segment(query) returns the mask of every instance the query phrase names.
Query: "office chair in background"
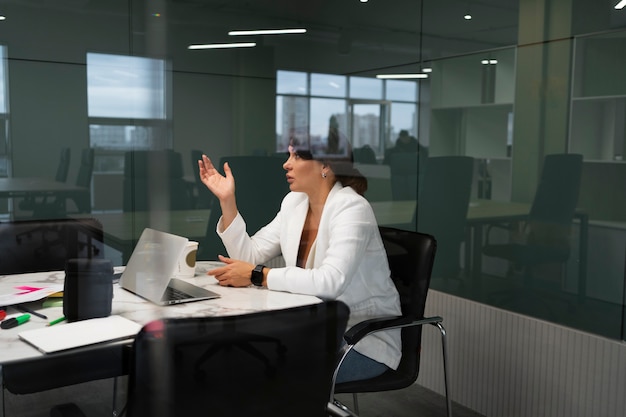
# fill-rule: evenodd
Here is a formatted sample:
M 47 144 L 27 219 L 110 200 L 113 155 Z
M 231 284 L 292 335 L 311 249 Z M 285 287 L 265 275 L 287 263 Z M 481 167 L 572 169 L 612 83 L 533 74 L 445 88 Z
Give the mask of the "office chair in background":
M 125 152 L 123 191 L 123 208 L 124 212 L 137 211 L 162 210 L 186 210 L 193 209 L 193 184 L 185 180 L 181 154 L 170 149 L 163 150 L 140 150 Z
M 223 417 L 255 416 L 259 417 L 343 415 L 332 412 L 337 408 L 329 403 L 333 373 L 337 362 L 342 336 L 346 328 L 349 310 L 345 303 L 330 301 L 314 305 L 235 316 L 168 319 L 154 321 L 143 327 L 134 342 L 129 380 L 127 417 L 154 416 L 172 417 L 183 416 L 189 417 L 212 415 Z
M 104 250 L 102 225 L 98 220 L 90 218 L 80 219 L 21 220 L 17 221 L 0 222 L 0 251 L 2 255 L 0 259 L 0 275 L 32 272 L 64 270 L 66 261 L 72 258 L 100 258 Z M 54 231 L 54 239 L 48 239 L 46 231 Z
M 539 289 L 536 285 L 534 270 L 541 265 L 553 263 L 563 264 L 570 258 L 570 234 L 579 194 L 583 157 L 579 154 L 552 154 L 546 156 L 528 218 L 524 220 L 521 240 L 507 243 L 493 243 L 490 233 L 495 227 L 490 227 L 487 232 L 487 240 L 481 252 L 486 256 L 507 260 L 511 264 L 507 276 L 513 276 L 516 270 L 521 270 L 523 281 L 522 291 L 516 290 L 491 293 L 491 296 L 504 295 L 503 303 L 514 301 L 525 304 L 529 301 L 536 302 Z M 555 299 L 544 293 L 548 296 L 547 306 Z M 504 225 L 509 230 L 514 230 L 510 226 Z
M 390 168 L 392 200 L 416 200 L 418 193 L 418 171 L 420 168 L 420 161 L 417 152 L 411 153 L 391 153 L 388 158 Z
M 17 205 L 21 210 L 33 212 L 32 218 L 51 218 L 58 217 L 56 212 L 57 206 L 54 201 L 54 197 L 45 196 L 40 198 L 32 197 L 26 197 Z M 60 155 L 55 177 L 55 181 L 65 183 L 67 180 L 71 159 L 71 149 L 68 147 L 63 147 L 60 152 Z M 49 199 L 52 198 L 52 203 Z
M 353 149 L 353 163 L 370 164 L 377 164 L 378 162 L 376 158 L 376 155 L 373 149 L 368 145 L 364 145 L 361 147 Z
M 448 417 L 451 417 L 451 401 L 448 388 L 446 331 L 443 326 L 441 317 L 424 317 L 425 305 L 438 243 L 433 236 L 427 234 L 381 226 L 379 227 L 389 262 L 392 278 L 400 294 L 402 313 L 400 317 L 379 318 L 362 322 L 347 331 L 344 338 L 347 343 L 342 352 L 345 356 L 360 339 L 374 332 L 400 328 L 402 332 L 402 357 L 397 370 L 390 370 L 379 376 L 368 379 L 335 384 L 333 393 L 353 393 L 354 411 L 359 414 L 357 393 L 386 391 L 402 389 L 411 386 L 419 375 L 422 325 L 427 324 L 435 326 L 440 330 L 442 339 L 443 367 Z M 335 404 L 343 410 L 350 409 L 335 398 Z M 336 369 L 334 377 L 338 374 Z
M 62 222 L 47 222 L 46 219 L 61 219 L 66 218 L 68 213 L 91 213 L 91 194 L 90 190 L 94 161 L 94 149 L 90 148 L 82 149 L 81 156 L 81 162 L 78 173 L 76 178 L 75 185 L 89 189 L 84 193 L 66 196 L 74 202 L 76 210 L 68 210 L 67 202 L 65 197 L 57 196 L 43 204 L 38 205 L 34 210 L 32 218 L 41 219 L 40 226 L 30 229 L 26 232 L 16 236 L 16 240 L 20 242 L 24 239 L 32 240 L 36 234 L 41 236 L 41 243 L 38 250 L 42 253 L 51 251 L 55 247 L 61 248 L 68 243 L 68 229 L 62 226 Z M 89 250 L 97 254 L 102 248 L 94 244 L 88 239 L 78 243 L 83 247 L 89 247 Z
M 283 167 L 286 158 L 284 154 L 274 156 L 233 156 L 223 157 L 216 168 L 223 174 L 223 168 L 224 162 L 228 161 L 236 182 L 236 196 L 238 209 L 245 220 L 248 234 L 252 235 L 262 227 L 269 223 L 278 213 L 283 198 L 289 191 L 289 185 L 286 179 L 286 172 Z M 226 251 L 216 232 L 217 223 L 221 215 L 221 210 L 218 198 L 213 198 L 205 239 L 200 243 L 198 251 L 198 258 L 205 260 L 216 260 L 218 254 L 226 255 Z

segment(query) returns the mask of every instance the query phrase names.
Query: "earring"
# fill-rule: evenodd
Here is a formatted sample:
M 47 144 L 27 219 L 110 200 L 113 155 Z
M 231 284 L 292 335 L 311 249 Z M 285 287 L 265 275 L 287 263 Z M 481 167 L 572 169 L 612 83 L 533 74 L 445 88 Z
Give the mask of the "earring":
M 327 176 L 326 172 L 322 171 L 321 176 L 323 177 L 321 178 L 326 178 Z

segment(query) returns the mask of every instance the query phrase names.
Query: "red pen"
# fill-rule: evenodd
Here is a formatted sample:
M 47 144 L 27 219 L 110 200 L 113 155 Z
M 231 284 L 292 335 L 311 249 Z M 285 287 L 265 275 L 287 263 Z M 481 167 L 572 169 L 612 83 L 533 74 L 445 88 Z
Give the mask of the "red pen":
M 6 312 L 3 308 L 1 311 L 0 309 L 0 322 L 2 319 L 3 321 L 6 316 Z

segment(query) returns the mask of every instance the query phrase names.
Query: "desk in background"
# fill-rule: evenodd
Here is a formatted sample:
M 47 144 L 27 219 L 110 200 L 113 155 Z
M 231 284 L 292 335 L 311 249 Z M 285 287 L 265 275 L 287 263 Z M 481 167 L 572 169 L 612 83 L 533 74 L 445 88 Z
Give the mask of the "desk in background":
M 89 194 L 89 189 L 71 184 L 54 181 L 53 179 L 41 178 L 19 177 L 14 177 L 10 178 L 0 178 L 0 198 L 35 197 L 40 197 L 51 196 L 55 198 L 61 199 L 65 202 L 68 199 L 78 200 Z

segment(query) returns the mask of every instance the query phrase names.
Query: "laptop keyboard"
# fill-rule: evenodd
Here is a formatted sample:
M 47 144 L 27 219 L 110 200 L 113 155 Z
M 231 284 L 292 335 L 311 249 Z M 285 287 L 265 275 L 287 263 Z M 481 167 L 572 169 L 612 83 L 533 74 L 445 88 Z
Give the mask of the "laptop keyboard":
M 165 293 L 163 297 L 164 300 L 179 300 L 191 298 L 192 297 L 188 294 L 184 292 L 171 287 L 167 287 Z

